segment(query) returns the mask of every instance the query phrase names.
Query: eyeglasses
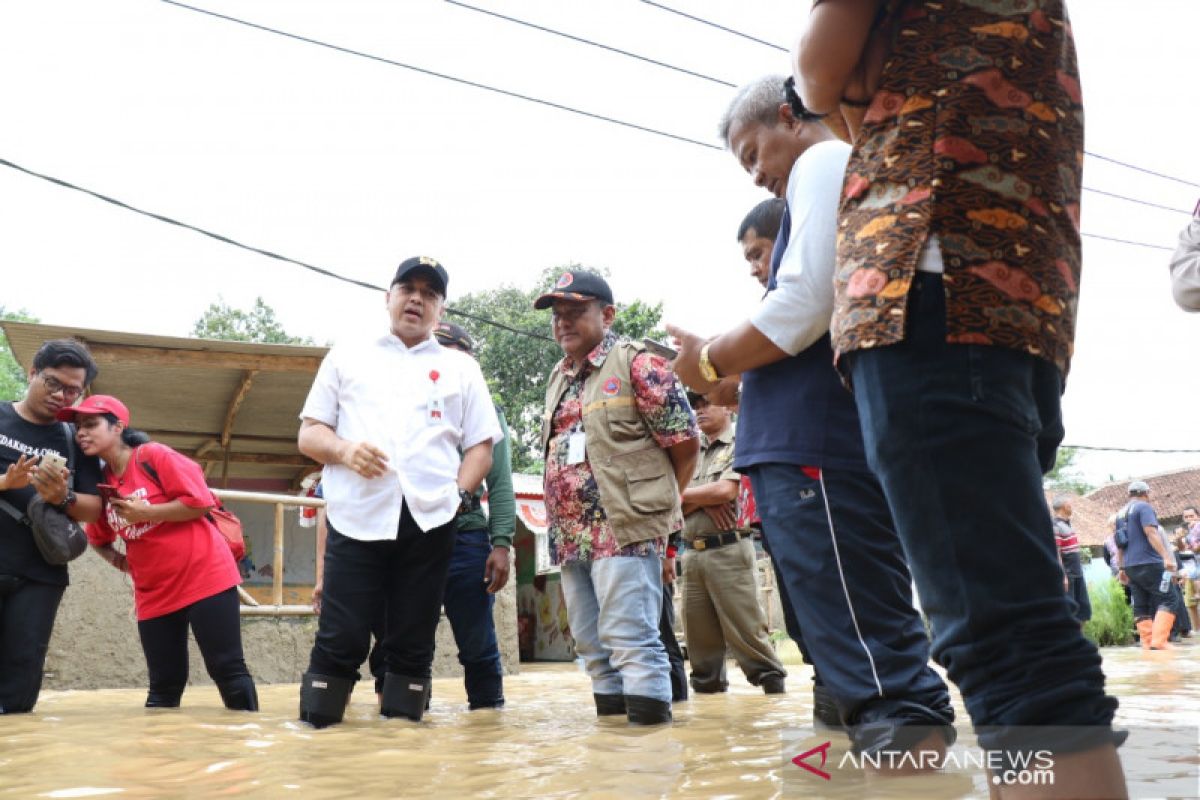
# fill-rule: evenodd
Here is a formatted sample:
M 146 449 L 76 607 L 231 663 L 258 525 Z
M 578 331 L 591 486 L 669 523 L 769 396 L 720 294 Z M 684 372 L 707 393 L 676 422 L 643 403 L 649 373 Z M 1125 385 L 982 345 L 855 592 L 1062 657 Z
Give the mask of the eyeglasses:
M 80 387 L 69 386 L 64 384 L 52 376 L 47 375 L 43 373 L 38 373 L 49 394 L 56 394 L 61 392 L 65 400 L 72 401 L 80 397 L 83 393 L 84 389 Z

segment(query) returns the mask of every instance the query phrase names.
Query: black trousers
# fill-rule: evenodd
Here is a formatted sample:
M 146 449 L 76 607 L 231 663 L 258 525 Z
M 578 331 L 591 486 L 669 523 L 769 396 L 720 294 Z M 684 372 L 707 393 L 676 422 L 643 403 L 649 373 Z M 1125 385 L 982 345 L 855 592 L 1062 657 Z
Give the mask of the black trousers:
M 8 579 L 4 592 L 0 592 L 0 714 L 31 712 L 40 692 L 45 659 L 57 611 L 66 587 L 32 581 Z
M 664 583 L 662 607 L 659 626 L 661 639 L 666 650 L 670 667 L 670 678 L 672 690 L 672 701 L 678 702 L 688 700 L 688 687 L 687 672 L 681 647 L 674 632 L 675 620 L 674 597 L 675 583 Z
M 249 675 L 243 653 L 240 622 L 240 600 L 235 586 L 170 613 L 138 622 L 138 631 L 149 670 L 150 694 L 178 699 L 187 684 L 189 669 L 187 641 L 190 626 L 204 661 L 207 673 L 218 684 Z
M 381 606 L 386 610 L 381 647 L 387 671 L 414 678 L 429 678 L 447 574 L 455 540 L 453 520 L 437 528 L 422 532 L 405 504 L 395 539 L 363 542 L 342 535 L 330 524 L 325 552 L 324 587 L 318 630 L 310 658 L 309 673 L 357 680 L 359 667 L 368 656 L 372 628 Z

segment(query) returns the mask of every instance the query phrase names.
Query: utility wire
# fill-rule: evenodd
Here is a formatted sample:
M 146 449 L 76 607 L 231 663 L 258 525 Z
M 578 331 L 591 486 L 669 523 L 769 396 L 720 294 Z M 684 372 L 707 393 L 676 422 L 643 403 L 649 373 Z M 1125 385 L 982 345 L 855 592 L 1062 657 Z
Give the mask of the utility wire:
M 1136 453 L 1175 454 L 1189 454 L 1200 453 L 1200 449 L 1148 449 L 1075 445 L 1062 445 L 1063 448 L 1068 448 L 1076 450 Z
M 117 199 L 52 176 L 37 172 L 0 157 L 0 165 L 71 190 L 83 193 L 102 201 L 152 219 L 195 232 L 220 242 L 273 259 L 298 266 L 324 276 L 366 289 L 385 292 L 387 288 L 339 274 L 330 270 L 240 242 L 229 237 L 159 214 L 141 209 Z M 514 328 L 503 323 L 446 306 L 447 312 L 523 336 L 550 342 L 555 341 L 546 335 Z
M 563 104 L 417 66 L 307 37 L 183 3 L 176 0 L 160 0 L 166 4 L 291 39 L 441 79 L 590 118 L 719 151 L 724 150 L 720 146 L 654 128 L 588 111 Z
M 1105 161 L 1140 172 L 1176 182 L 1193 187 L 1200 188 L 1200 183 L 1190 181 L 1170 175 L 1158 172 L 1092 152 L 1085 150 L 1085 155 Z
M 1159 204 L 1087 186 L 1082 186 L 1083 190 L 1125 201 L 1163 210 L 1187 215 L 1191 215 L 1192 212 L 1185 210 Z
M 678 15 L 688 19 L 723 31 L 753 42 L 784 52 L 789 52 L 788 48 L 773 43 L 750 35 L 714 22 L 650 0 L 640 0 L 646 4 L 658 8 L 664 11 Z
M 737 88 L 736 84 L 695 71 L 638 54 L 541 25 L 455 0 L 444 0 L 446 3 L 564 38 L 576 42 L 604 50 L 677 72 L 732 88 Z
M 1173 252 L 1175 248 L 1166 246 L 1129 240 L 1086 232 L 1082 232 L 1082 236 L 1113 242 L 1153 249 L 1162 250 L 1169 252 Z

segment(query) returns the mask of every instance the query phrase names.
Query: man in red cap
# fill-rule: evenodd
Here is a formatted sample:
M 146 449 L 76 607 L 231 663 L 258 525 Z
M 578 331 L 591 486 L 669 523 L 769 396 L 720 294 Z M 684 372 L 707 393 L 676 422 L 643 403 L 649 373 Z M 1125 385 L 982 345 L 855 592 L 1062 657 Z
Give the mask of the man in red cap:
M 32 711 L 40 691 L 44 662 L 58 607 L 68 582 L 68 567 L 48 564 L 40 555 L 25 515 L 29 502 L 38 496 L 79 522 L 95 521 L 101 511 L 95 485 L 102 480 L 99 460 L 80 453 L 70 426 L 56 419 L 57 412 L 77 401 L 98 370 L 86 347 L 75 340 L 52 340 L 44 343 L 34 356 L 25 397 L 17 402 L 0 404 L 0 622 L 0 714 Z M 52 460 L 74 466 L 68 470 L 53 468 Z

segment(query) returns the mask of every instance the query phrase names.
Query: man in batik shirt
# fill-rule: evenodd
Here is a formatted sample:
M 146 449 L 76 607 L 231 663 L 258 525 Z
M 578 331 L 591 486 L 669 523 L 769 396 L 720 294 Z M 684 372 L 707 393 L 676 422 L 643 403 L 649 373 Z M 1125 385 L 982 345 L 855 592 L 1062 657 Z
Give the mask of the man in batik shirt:
M 659 724 L 671 721 L 671 689 L 668 658 L 659 634 L 664 572 L 675 567 L 665 556 L 667 537 L 683 528 L 680 493 L 691 479 L 700 447 L 696 419 L 668 362 L 610 331 L 616 312 L 608 282 L 593 272 L 575 271 L 562 274 L 554 287 L 536 299 L 535 309 L 552 308 L 552 333 L 566 356 L 550 374 L 541 439 L 545 461 L 544 488 L 553 563 L 560 565 L 563 591 L 576 652 L 583 658 L 592 681 L 598 715 L 625 714 L 633 724 Z
M 817 0 L 795 55 L 795 78 L 805 106 L 854 138 L 841 199 L 833 335 L 834 357 L 856 396 L 869 461 L 883 484 L 933 635 L 932 654 L 957 684 L 985 749 L 1053 750 L 1056 796 L 1120 796 L 1126 791 L 1111 725 L 1117 701 L 1105 694 L 1099 653 L 1083 636 L 1065 594 L 1041 482 L 1063 434 L 1060 399 L 1072 354 L 1081 260 L 1079 224 L 1083 138 L 1083 108 L 1071 27 L 1063 0 L 893 0 L 885 2 Z

